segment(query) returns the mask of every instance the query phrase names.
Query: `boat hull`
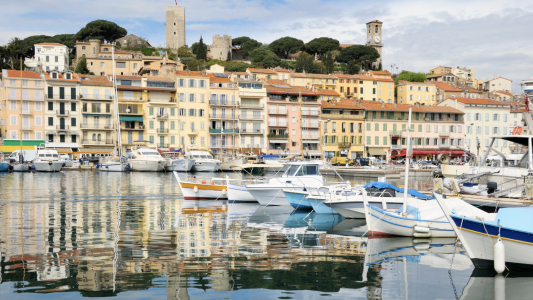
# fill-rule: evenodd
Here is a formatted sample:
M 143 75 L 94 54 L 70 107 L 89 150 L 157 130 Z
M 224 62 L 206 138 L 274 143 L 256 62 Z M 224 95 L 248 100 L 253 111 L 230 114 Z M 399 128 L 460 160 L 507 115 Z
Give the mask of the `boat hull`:
M 307 198 L 305 197 L 309 194 L 305 191 L 301 192 L 293 191 L 284 191 L 284 193 L 291 206 L 295 208 L 297 210 L 312 210 L 313 208 L 311 204 Z
M 218 162 L 212 162 L 196 161 L 193 167 L 192 166 L 192 171 L 201 172 L 215 172 L 219 170 L 220 168 L 220 163 Z
M 277 186 L 279 187 L 272 186 L 256 187 L 246 186 L 251 195 L 262 205 L 289 206 L 291 205 L 288 200 L 283 191 L 283 189 L 299 191 L 303 191 L 303 187 L 295 187 Z
M 100 167 L 100 171 L 109 172 L 125 172 L 127 168 L 128 164 L 118 163 L 108 163 L 106 164 L 102 164 Z
M 307 197 L 309 202 L 313 209 L 317 214 L 339 214 L 338 212 L 328 206 L 324 204 L 324 199 L 312 198 Z
M 186 159 L 176 159 L 170 161 L 165 168 L 166 171 L 170 171 L 187 172 L 191 171 L 195 163 L 195 161 L 194 160 Z
M 180 186 L 185 200 L 229 200 L 226 192 L 227 186 L 218 185 L 204 184 L 200 182 L 184 182 L 180 181 Z M 196 186 L 196 191 L 194 190 Z
M 132 171 L 151 172 L 156 172 L 163 171 L 165 163 L 164 161 L 148 160 L 130 160 L 130 166 L 132 170 Z
M 30 169 L 28 165 L 26 164 L 16 164 L 14 165 L 13 166 L 13 172 L 28 172 Z
M 38 162 L 34 162 L 35 171 L 40 172 L 56 172 L 60 171 L 63 165 L 63 161 L 50 161 L 52 162 L 46 161 L 40 161 Z
M 9 170 L 9 166 L 11 166 L 7 163 L 0 163 L 0 172 L 8 172 Z
M 365 218 L 365 212 L 363 200 L 362 196 L 356 196 L 354 200 L 350 200 L 327 202 L 323 203 L 333 209 L 346 218 Z M 392 210 L 400 208 L 403 204 L 403 198 L 391 197 L 369 197 L 368 203 L 378 208 L 386 210 Z
M 438 221 L 420 220 L 402 217 L 393 212 L 387 212 L 370 205 L 369 206 L 369 221 L 372 225 L 368 235 L 379 236 L 384 236 L 388 235 L 397 236 L 412 236 L 428 238 L 433 237 L 441 238 L 456 237 L 456 235 L 450 223 L 446 221 Z M 417 233 L 414 228 L 420 223 L 426 223 L 430 233 L 426 234 Z
M 227 197 L 230 202 L 245 203 L 257 203 L 257 201 L 247 189 L 246 186 L 232 183 L 228 183 L 227 188 Z
M 222 171 L 242 171 L 242 167 L 241 166 L 247 163 L 247 159 L 245 158 L 238 158 L 240 159 L 235 159 L 221 163 L 219 169 Z

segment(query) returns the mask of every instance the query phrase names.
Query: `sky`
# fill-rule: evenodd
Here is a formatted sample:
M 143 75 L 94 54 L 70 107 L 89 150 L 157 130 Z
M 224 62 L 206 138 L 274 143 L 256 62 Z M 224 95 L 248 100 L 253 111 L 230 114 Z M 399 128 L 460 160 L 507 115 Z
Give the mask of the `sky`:
M 247 36 L 266 44 L 282 37 L 291 36 L 307 42 L 318 37 L 330 37 L 339 40 L 341 44 L 364 44 L 366 40 L 366 22 L 377 19 L 383 22 L 383 68 L 413 71 L 426 72 L 438 66 L 475 68 L 475 77 L 487 80 L 499 76 L 513 80 L 513 92 L 520 92 L 520 80 L 533 78 L 533 40 L 530 36 L 530 30 L 533 26 L 533 1 L 458 0 L 432 1 L 406 0 L 402 1 L 316 0 L 179 0 L 177 5 L 186 7 L 186 43 L 191 45 L 203 36 L 205 43 L 210 44 L 214 34 L 226 34 L 234 37 Z M 0 44 L 4 45 L 14 37 L 24 38 L 33 35 L 51 35 L 76 32 L 91 20 L 102 19 L 112 21 L 127 29 L 129 33 L 145 38 L 154 46 L 165 46 L 165 6 L 176 6 L 175 0 L 93 0 L 89 1 L 73 0 L 39 0 L 5 1 L 0 12 Z

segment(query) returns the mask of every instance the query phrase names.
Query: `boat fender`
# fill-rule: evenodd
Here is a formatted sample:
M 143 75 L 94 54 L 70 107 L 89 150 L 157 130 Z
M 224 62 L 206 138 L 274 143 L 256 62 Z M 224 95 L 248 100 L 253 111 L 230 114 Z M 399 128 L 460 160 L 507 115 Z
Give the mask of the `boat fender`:
M 48 164 L 51 165 L 52 165 L 52 161 L 49 161 Z
M 196 186 L 194 186 L 194 192 L 197 193 L 198 191 L 198 187 Z
M 431 230 L 427 227 L 423 227 L 416 225 L 414 227 L 414 231 L 420 233 L 429 233 L 430 231 Z
M 130 169 L 130 165 L 128 163 L 125 168 L 126 169 Z
M 497 300 L 504 300 L 505 298 L 505 277 L 502 275 L 500 274 L 495 276 L 494 285 L 494 299 Z
M 214 181 L 210 181 L 210 185 L 214 185 Z
M 222 195 L 226 195 L 226 189 L 223 189 L 222 191 Z
M 414 249 L 419 252 L 422 251 L 423 251 L 429 250 L 430 246 L 429 243 L 415 243 L 414 245 Z
M 202 184 L 206 184 L 206 180 L 202 180 Z
M 107 168 L 110 166 L 106 165 L 106 169 Z
M 66 163 L 63 163 L 62 167 L 66 167 Z
M 500 237 L 498 237 L 498 239 L 494 246 L 494 267 L 495 271 L 499 274 L 502 274 L 505 270 L 505 250 L 503 242 L 502 242 Z
M 31 168 L 33 170 L 35 170 L 35 165 L 32 165 Z

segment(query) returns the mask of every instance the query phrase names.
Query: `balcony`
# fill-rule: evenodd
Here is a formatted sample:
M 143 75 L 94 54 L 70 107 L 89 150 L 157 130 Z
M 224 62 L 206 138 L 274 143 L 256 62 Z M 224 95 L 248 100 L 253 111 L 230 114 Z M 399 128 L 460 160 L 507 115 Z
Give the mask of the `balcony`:
M 321 114 L 317 111 L 303 111 L 302 110 L 301 115 L 306 116 L 318 116 Z
M 157 143 L 157 147 L 160 148 L 169 148 L 169 144 L 161 143 Z
M 256 115 L 244 114 L 240 114 L 239 117 L 240 120 L 262 120 L 264 119 L 264 115 Z
M 33 113 L 34 112 L 30 109 L 23 109 L 22 111 L 22 115 L 32 115 Z
M 307 134 L 309 135 L 302 135 L 302 139 L 314 139 L 312 140 L 320 139 L 320 135 L 314 134 L 315 135 L 311 135 Z
M 70 126 L 68 125 L 56 125 L 56 130 L 70 130 Z
M 322 114 L 322 118 L 325 119 L 340 119 L 359 120 L 364 120 L 364 114 L 357 115 L 341 114 Z
M 263 109 L 264 107 L 264 105 L 263 104 L 247 103 L 243 103 L 241 102 L 239 106 L 239 108 L 244 109 Z
M 118 95 L 116 96 L 120 98 L 119 99 L 119 101 L 142 101 L 141 97 L 139 96 L 134 97 L 126 99 L 122 97 L 122 98 L 118 96 L 120 95 Z
M 287 115 L 287 111 L 286 110 L 284 111 L 278 111 L 278 112 L 275 110 L 269 110 L 269 114 L 272 115 Z
M 234 106 L 239 105 L 237 101 L 225 100 L 209 100 L 209 104 L 211 105 L 228 106 Z
M 450 131 L 439 131 L 439 136 L 446 136 L 446 137 L 450 136 Z
M 464 122 L 463 119 L 464 118 L 434 118 L 426 117 L 422 120 L 426 121 L 435 122 Z
M 210 114 L 209 117 L 211 119 L 235 119 L 237 118 L 233 115 L 229 114 Z
M 190 130 L 189 128 L 188 135 L 196 135 L 198 134 L 198 130 L 195 128 L 191 128 Z
M 104 109 L 94 109 L 85 108 L 87 109 L 82 109 L 82 114 L 97 114 L 112 115 L 112 111 L 111 109 L 107 111 Z
M 157 114 L 157 119 L 168 119 L 168 113 L 163 113 L 165 114 Z
M 80 100 L 106 100 L 110 101 L 113 100 L 113 96 L 112 95 L 98 94 L 80 94 L 79 97 Z
M 51 94 L 45 94 L 45 98 L 51 100 L 79 100 L 79 96 L 77 95 L 69 95 Z
M 114 125 L 108 124 L 105 125 L 101 124 L 94 124 L 82 123 L 81 125 L 80 123 L 80 128 L 84 130 L 90 130 L 88 129 L 97 130 L 112 130 L 114 129 Z
M 271 139 L 288 139 L 289 137 L 289 135 L 288 134 L 285 134 L 281 135 L 269 135 L 267 136 Z
M 400 137 L 402 136 L 402 132 L 404 131 L 398 130 L 390 130 L 389 133 L 390 136 L 395 137 Z
M 68 116 L 70 112 L 69 110 L 56 110 L 56 115 L 59 116 Z
M 119 107 L 119 114 L 124 115 L 143 115 L 144 113 L 142 109 L 123 109 Z
M 216 129 L 210 128 L 209 131 L 209 133 L 225 133 L 223 134 L 229 133 L 227 134 L 235 133 L 239 133 L 239 129 Z
M 319 124 L 317 123 L 312 123 L 310 124 L 302 124 L 302 127 L 305 128 L 319 128 Z
M 22 130 L 25 131 L 29 131 L 33 130 L 33 126 L 31 125 L 24 125 L 23 123 L 22 128 Z
M 248 146 L 245 148 L 264 148 L 259 146 L 261 145 L 258 144 L 249 144 L 245 145 Z
M 241 134 L 250 134 L 254 135 L 259 134 L 264 134 L 264 129 L 241 129 Z
M 169 129 L 167 128 L 160 128 L 156 129 L 156 132 L 160 134 L 167 134 L 169 133 Z
M 100 145 L 109 146 L 113 146 L 114 144 L 112 140 L 113 139 L 107 139 L 103 140 L 84 140 L 82 141 L 82 145 Z
M 275 123 L 269 123 L 269 126 L 274 127 L 287 127 L 287 123 L 285 122 L 279 122 L 279 124 L 278 124 L 274 122 Z
M 338 145 L 339 148 L 348 148 L 352 146 L 351 142 L 346 142 L 347 141 L 343 142 L 339 142 Z
M 126 131 L 140 130 L 144 130 L 145 128 L 145 126 L 144 125 L 140 125 L 136 127 L 134 126 L 127 126 L 121 125 L 121 130 Z
M 402 149 L 402 145 L 391 145 L 391 149 L 395 150 Z
M 170 98 L 151 98 L 147 100 L 147 102 L 154 103 L 163 104 L 176 103 L 176 99 L 172 97 L 168 97 Z

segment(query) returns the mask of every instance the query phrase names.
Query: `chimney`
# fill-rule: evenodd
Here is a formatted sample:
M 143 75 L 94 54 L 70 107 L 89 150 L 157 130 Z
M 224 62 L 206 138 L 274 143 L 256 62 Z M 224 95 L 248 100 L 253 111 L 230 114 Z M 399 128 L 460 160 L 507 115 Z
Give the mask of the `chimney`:
M 202 70 L 202 75 L 206 75 L 207 74 L 205 69 Z
M 397 103 L 393 103 L 394 107 L 397 107 Z

